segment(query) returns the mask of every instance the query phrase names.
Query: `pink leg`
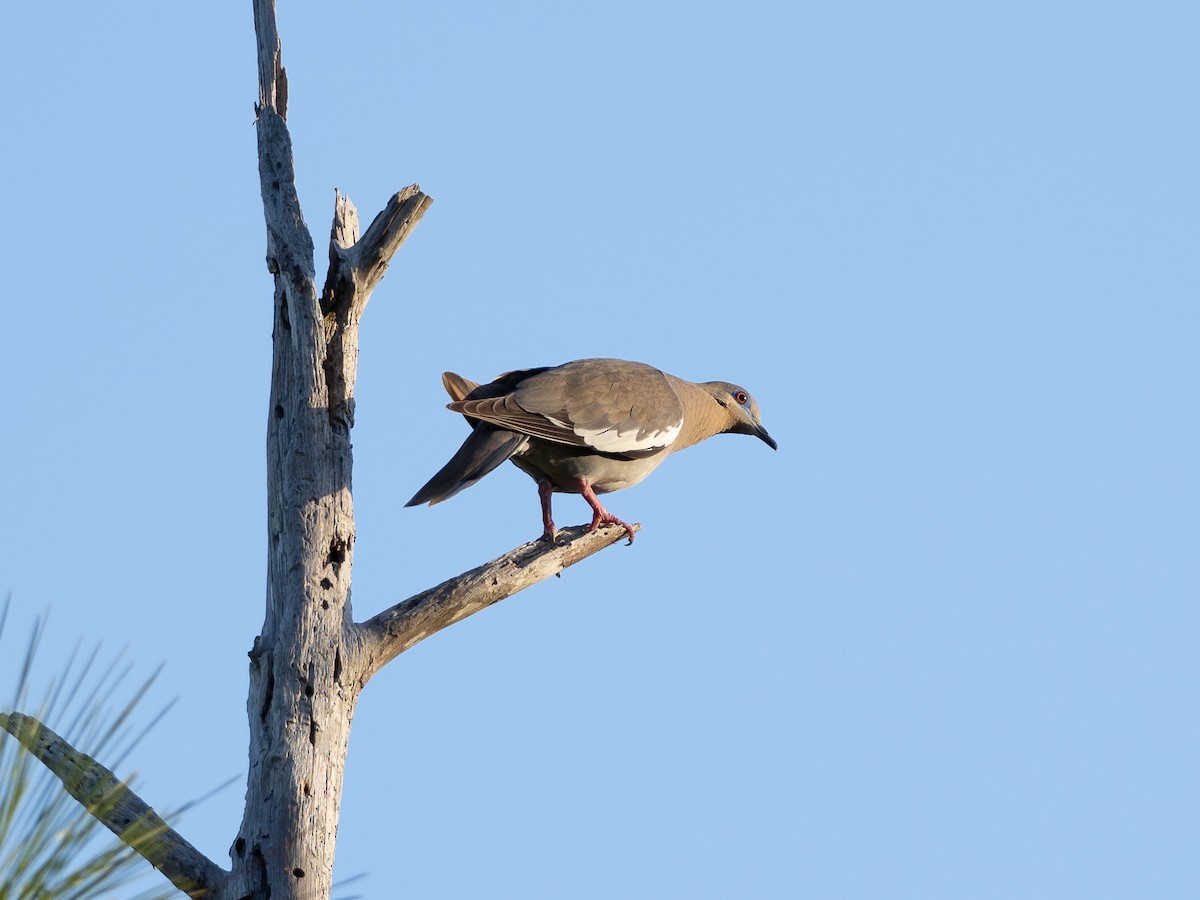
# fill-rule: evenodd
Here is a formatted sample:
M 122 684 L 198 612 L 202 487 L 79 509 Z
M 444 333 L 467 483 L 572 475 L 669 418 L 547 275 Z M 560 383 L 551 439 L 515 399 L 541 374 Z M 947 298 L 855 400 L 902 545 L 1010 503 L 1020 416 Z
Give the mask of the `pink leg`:
M 602 505 L 586 479 L 579 478 L 577 484 L 580 492 L 593 511 L 593 516 L 589 531 L 595 532 L 600 524 L 611 524 L 623 527 L 628 535 L 628 543 L 632 545 L 635 535 L 635 530 L 631 525 L 608 512 Z
M 538 481 L 538 491 L 541 505 L 544 528 L 543 539 L 553 543 L 557 535 L 557 530 L 551 516 L 551 502 L 553 487 L 549 481 Z

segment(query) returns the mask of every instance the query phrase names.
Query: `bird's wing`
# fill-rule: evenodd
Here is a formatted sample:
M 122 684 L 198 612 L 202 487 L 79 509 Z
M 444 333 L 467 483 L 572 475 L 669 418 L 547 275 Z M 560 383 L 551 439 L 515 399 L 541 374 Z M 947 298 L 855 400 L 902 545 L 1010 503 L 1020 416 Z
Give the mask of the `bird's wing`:
M 651 366 L 619 360 L 590 359 L 523 375 L 508 394 L 459 401 L 449 405 L 453 410 L 515 432 L 566 445 L 591 448 L 606 454 L 651 455 L 669 446 L 681 432 L 684 407 L 666 375 Z
M 483 421 L 495 421 L 485 415 L 478 415 L 468 411 L 478 406 L 485 410 L 493 401 L 500 400 L 512 393 L 522 380 L 545 371 L 546 367 L 503 373 L 491 382 L 482 385 L 453 372 L 444 372 L 442 378 L 444 387 L 454 402 L 446 405 L 448 409 L 463 414 L 466 421 L 473 429 Z M 513 428 L 509 430 L 521 432 L 519 428 Z
M 448 408 L 472 419 L 483 421 L 515 433 L 539 438 L 557 443 L 583 447 L 588 445 L 570 427 L 541 415 L 523 409 L 511 393 L 500 397 L 489 397 L 448 403 Z

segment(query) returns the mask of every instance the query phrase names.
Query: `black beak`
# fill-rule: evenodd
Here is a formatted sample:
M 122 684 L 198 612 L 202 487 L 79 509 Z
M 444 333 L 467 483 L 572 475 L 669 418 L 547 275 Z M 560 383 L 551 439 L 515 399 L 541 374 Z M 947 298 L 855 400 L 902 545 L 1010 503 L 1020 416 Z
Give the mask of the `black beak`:
M 752 433 L 774 450 L 778 450 L 776 442 L 761 425 L 757 425 L 755 429 Z

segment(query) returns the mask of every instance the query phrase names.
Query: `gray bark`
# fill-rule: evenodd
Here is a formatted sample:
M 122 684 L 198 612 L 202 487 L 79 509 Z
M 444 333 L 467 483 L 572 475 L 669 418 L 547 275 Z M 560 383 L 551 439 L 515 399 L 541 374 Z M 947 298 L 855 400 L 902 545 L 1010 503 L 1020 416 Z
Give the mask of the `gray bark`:
M 287 127 L 287 79 L 281 60 L 273 0 L 253 0 L 260 85 L 256 107 L 260 184 L 266 222 L 268 271 L 274 276 L 273 364 L 267 428 L 268 568 L 265 622 L 250 652 L 248 710 L 250 741 L 246 804 L 227 870 L 206 858 L 111 773 L 37 722 L 17 713 L 0 715 L 0 725 L 15 735 L 69 786 L 87 786 L 76 797 L 85 803 L 98 791 L 115 802 L 98 804 L 93 813 L 191 897 L 216 900 L 329 900 L 344 769 L 353 713 L 361 690 L 382 666 L 429 635 L 550 576 L 625 537 L 623 528 L 563 530 L 558 544 L 537 540 L 398 604 L 359 624 L 353 620 L 350 592 L 355 537 L 350 432 L 353 425 L 359 323 L 367 301 L 396 252 L 433 201 L 415 185 L 396 193 L 360 238 L 357 212 L 348 198 L 336 194 L 326 279 L 318 292 L 312 240 L 296 194 L 290 134 Z

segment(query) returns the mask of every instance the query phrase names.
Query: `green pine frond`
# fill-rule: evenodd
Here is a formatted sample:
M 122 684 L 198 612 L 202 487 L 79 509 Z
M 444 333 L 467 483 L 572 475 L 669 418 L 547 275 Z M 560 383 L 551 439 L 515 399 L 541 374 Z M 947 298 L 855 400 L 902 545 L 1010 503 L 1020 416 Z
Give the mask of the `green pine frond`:
M 120 841 L 63 789 L 62 783 L 6 732 L 0 732 L 0 900 L 166 900 L 182 896 L 172 886 L 159 884 L 135 894 L 139 883 L 158 878 L 144 859 Z M 48 724 L 70 742 L 114 769 L 121 765 L 167 709 L 152 717 L 148 726 L 134 730 L 135 714 L 159 671 L 131 687 L 128 683 L 134 667 L 119 654 L 103 666 L 98 646 L 85 654 L 78 643 L 40 700 L 30 708 L 30 687 L 36 653 L 46 625 L 39 617 L 28 640 L 11 699 L 0 708 L 4 712 L 25 712 Z M 0 608 L 0 649 L 12 598 L 6 597 Z

